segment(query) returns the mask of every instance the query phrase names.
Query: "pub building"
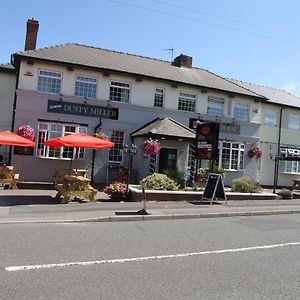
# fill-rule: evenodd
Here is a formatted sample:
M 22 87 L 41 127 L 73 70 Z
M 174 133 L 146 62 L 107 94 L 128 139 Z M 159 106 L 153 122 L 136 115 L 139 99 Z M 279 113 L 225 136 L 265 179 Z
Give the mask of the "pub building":
M 87 169 L 88 175 L 95 183 L 104 184 L 111 182 L 118 167 L 131 165 L 137 182 L 151 173 L 171 169 L 183 172 L 187 180 L 195 176 L 196 166 L 195 151 L 196 127 L 199 122 L 217 123 L 219 127 L 219 140 L 215 163 L 226 170 L 225 185 L 231 185 L 233 179 L 243 177 L 262 180 L 265 185 L 272 185 L 273 181 L 269 173 L 275 162 L 270 158 L 269 143 L 264 144 L 264 151 L 268 154 L 258 159 L 247 155 L 254 145 L 261 145 L 261 130 L 265 127 L 263 108 L 270 101 L 267 97 L 238 83 L 192 65 L 192 57 L 181 54 L 171 62 L 78 44 L 66 44 L 37 49 L 33 46 L 27 50 L 13 54 L 11 63 L 17 71 L 16 95 L 14 104 L 13 131 L 26 123 L 34 129 L 36 146 L 32 151 L 12 151 L 11 163 L 25 181 L 51 181 L 55 169 L 68 169 L 75 154 L 73 148 L 64 147 L 56 148 L 44 146 L 44 142 L 49 139 L 76 132 L 83 132 L 93 135 L 100 132 L 106 135 L 115 144 L 114 148 L 101 150 L 81 149 L 76 167 Z M 143 143 L 150 138 L 160 142 L 160 150 L 149 158 L 142 150 Z M 137 146 L 137 153 L 123 152 L 124 144 Z M 267 176 L 262 176 L 262 165 L 270 165 Z M 201 161 L 201 165 L 205 167 L 205 161 Z M 277 151 L 274 145 L 273 152 Z

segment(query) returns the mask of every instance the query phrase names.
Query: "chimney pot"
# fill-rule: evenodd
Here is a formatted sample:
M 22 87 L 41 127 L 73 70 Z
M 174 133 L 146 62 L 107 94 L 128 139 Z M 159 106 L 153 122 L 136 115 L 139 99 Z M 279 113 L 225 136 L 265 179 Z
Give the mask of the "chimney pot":
M 37 38 L 37 34 L 39 29 L 39 21 L 34 18 L 27 20 L 27 27 L 25 45 L 25 51 L 28 50 L 32 50 L 36 49 Z
M 193 57 L 189 56 L 183 54 L 180 54 L 180 55 L 176 57 L 172 63 L 172 65 L 179 67 L 187 67 L 191 68 L 192 66 L 192 58 Z

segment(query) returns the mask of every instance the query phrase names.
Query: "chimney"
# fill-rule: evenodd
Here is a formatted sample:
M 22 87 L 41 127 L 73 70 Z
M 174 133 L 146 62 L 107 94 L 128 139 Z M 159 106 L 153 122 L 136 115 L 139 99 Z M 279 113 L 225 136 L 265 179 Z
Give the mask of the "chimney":
M 180 55 L 176 57 L 172 63 L 172 65 L 179 67 L 187 67 L 191 68 L 192 66 L 192 58 L 193 57 L 189 56 L 183 54 L 180 54 Z
M 37 37 L 37 35 L 39 27 L 39 22 L 33 18 L 27 20 L 27 28 L 25 46 L 25 51 L 28 50 L 32 50 L 36 49 Z

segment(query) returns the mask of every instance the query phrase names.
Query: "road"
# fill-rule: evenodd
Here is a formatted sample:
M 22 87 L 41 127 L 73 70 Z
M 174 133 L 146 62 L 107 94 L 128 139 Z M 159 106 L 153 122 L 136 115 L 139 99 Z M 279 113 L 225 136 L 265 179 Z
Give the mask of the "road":
M 0 299 L 10 300 L 19 299 L 170 299 L 300 299 L 300 219 L 297 215 L 195 219 L 163 221 L 58 224 L 20 224 L 0 225 L 1 254 L 0 279 Z

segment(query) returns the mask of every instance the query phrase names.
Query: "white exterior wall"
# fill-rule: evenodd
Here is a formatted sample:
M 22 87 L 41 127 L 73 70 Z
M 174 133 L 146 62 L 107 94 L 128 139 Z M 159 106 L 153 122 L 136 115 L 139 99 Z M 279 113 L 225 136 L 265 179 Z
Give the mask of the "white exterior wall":
M 250 107 L 250 122 L 239 122 L 241 129 L 240 134 L 220 133 L 220 140 L 243 141 L 246 148 L 259 140 L 260 116 L 261 110 L 259 102 L 255 102 L 250 98 L 240 96 L 230 97 L 225 93 L 207 90 L 207 93 L 202 93 L 199 88 L 182 86 L 174 87 L 167 83 L 156 80 L 144 79 L 137 81 L 135 77 L 110 74 L 108 78 L 100 72 L 90 70 L 76 69 L 69 71 L 67 67 L 36 63 L 31 65 L 21 61 L 19 84 L 17 94 L 17 103 L 15 129 L 26 122 L 37 131 L 38 119 L 53 120 L 64 122 L 88 124 L 88 134 L 93 134 L 95 126 L 99 124 L 99 119 L 90 117 L 47 112 L 47 104 L 49 99 L 58 100 L 60 95 L 37 92 L 38 69 L 62 72 L 62 86 L 61 93 L 64 101 L 83 104 L 85 99 L 74 96 L 75 76 L 82 75 L 95 77 L 98 81 L 96 99 L 87 99 L 89 105 L 107 106 L 109 97 L 110 80 L 130 83 L 130 103 L 111 102 L 110 106 L 119 108 L 119 120 L 102 119 L 102 130 L 109 135 L 114 131 L 125 131 L 125 143 L 130 144 L 130 133 L 158 117 L 169 117 L 184 125 L 189 127 L 189 118 L 203 117 L 224 122 L 232 122 L 234 102 L 247 103 Z M 35 156 L 29 156 L 13 155 L 12 163 L 23 180 L 30 180 L 51 181 L 54 169 L 61 168 L 69 168 L 70 160 L 43 158 Z M 108 178 L 109 168 L 108 156 L 109 150 L 97 150 L 95 164 L 95 182 L 106 182 Z M 188 155 L 188 142 L 169 141 L 161 141 L 162 147 L 178 149 L 177 167 L 182 171 L 186 170 Z M 245 169 L 241 171 L 228 171 L 225 180 L 225 184 L 230 185 L 234 178 L 246 176 L 256 179 L 257 163 L 245 156 Z M 207 116 L 207 101 L 209 96 L 224 98 L 225 118 L 218 118 Z M 190 112 L 178 111 L 178 100 L 180 92 L 196 94 L 196 112 Z M 138 145 L 138 152 L 133 159 L 133 168 L 137 170 L 141 178 L 147 175 L 143 154 L 139 147 L 145 139 L 140 138 L 133 141 Z M 164 108 L 153 107 L 155 88 L 164 88 L 165 93 Z M 85 159 L 78 162 L 78 167 L 86 168 L 91 172 L 92 150 L 87 149 Z M 122 163 L 127 166 L 129 157 L 124 155 Z

